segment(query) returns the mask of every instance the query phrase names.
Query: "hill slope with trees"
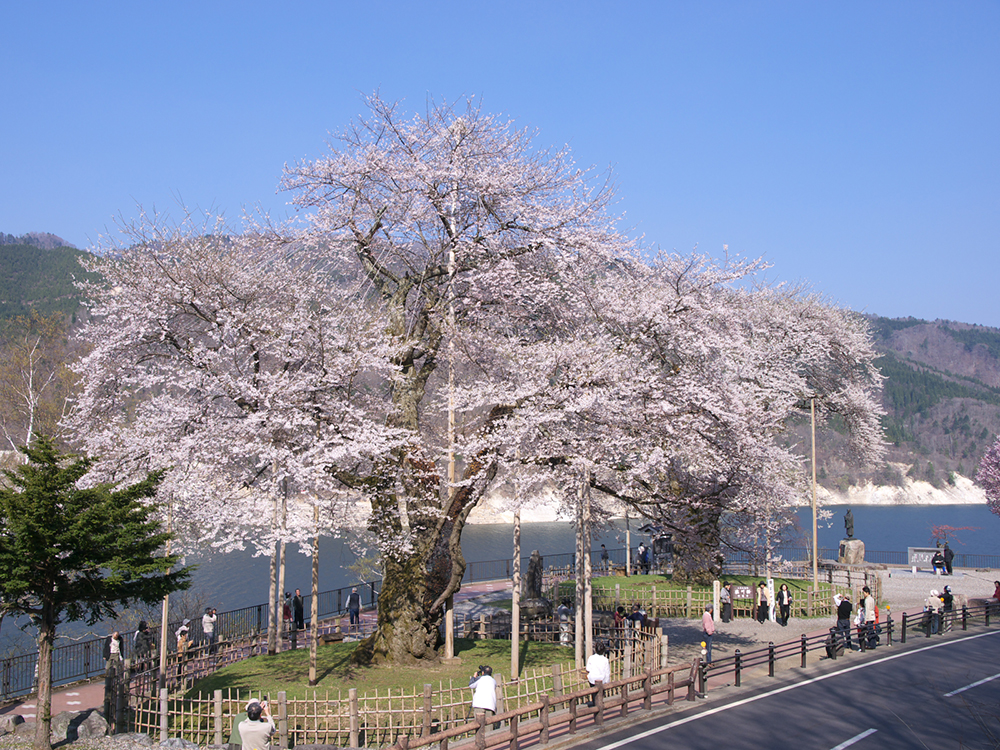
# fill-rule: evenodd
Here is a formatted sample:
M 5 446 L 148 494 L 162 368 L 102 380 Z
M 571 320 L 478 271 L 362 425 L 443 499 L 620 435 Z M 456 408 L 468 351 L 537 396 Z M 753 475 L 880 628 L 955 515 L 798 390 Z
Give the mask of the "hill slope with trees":
M 53 235 L 40 235 L 43 239 L 32 241 L 32 235 L 18 238 L 0 233 L 0 263 L 0 319 L 29 315 L 32 310 L 42 315 L 61 314 L 72 320 L 80 308 L 80 297 L 74 286 L 74 278 L 85 275 L 78 259 L 88 253 L 66 245 L 50 247 L 58 238 Z

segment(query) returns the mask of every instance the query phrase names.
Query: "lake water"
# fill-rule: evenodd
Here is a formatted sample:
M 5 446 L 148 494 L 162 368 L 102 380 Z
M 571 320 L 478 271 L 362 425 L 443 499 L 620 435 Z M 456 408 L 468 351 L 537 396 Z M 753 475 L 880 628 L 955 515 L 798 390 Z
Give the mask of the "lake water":
M 932 524 L 974 528 L 957 532 L 959 542 L 951 545 L 957 552 L 1000 555 L 1000 517 L 991 513 L 985 505 L 949 506 L 854 506 L 855 537 L 864 541 L 867 549 L 879 551 L 905 551 L 908 546 L 933 545 L 930 530 Z M 191 558 L 187 562 L 200 564 L 194 575 L 195 587 L 219 610 L 237 608 L 266 601 L 268 590 L 269 560 L 264 557 L 253 558 L 247 553 L 202 560 Z M 477 524 L 466 526 L 461 544 L 468 562 L 508 559 L 512 556 L 512 524 Z M 523 557 L 537 548 L 543 556 L 572 552 L 575 544 L 572 522 L 522 523 L 521 544 Z M 343 540 L 322 540 L 320 548 L 320 590 L 330 590 L 358 582 L 346 567 L 354 561 L 354 556 Z M 286 569 L 286 591 L 299 587 L 306 593 L 311 587 L 311 559 L 293 550 L 288 553 Z M 847 506 L 831 506 L 832 517 L 817 530 L 820 548 L 836 548 L 844 535 L 843 519 Z M 610 549 L 623 548 L 625 539 L 624 521 L 619 521 L 613 529 L 596 529 L 592 547 L 597 550 L 602 542 Z M 811 537 L 811 509 L 804 508 L 796 512 L 800 529 L 796 546 L 809 546 Z M 634 531 L 638 524 L 632 521 L 632 547 L 647 538 Z

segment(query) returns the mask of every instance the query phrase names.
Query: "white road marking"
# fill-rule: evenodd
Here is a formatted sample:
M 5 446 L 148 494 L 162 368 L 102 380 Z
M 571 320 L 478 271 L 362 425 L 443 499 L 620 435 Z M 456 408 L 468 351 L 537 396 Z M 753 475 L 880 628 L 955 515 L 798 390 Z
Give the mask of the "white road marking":
M 77 696 L 81 694 L 78 692 L 66 692 L 65 695 L 68 696 Z
M 842 750 L 875 733 L 877 730 L 873 728 L 859 734 L 832 748 L 832 750 Z
M 951 697 L 970 689 L 974 688 L 998 678 L 1000 678 L 1000 674 L 995 674 L 995 675 L 985 678 L 966 686 L 945 694 L 943 697 Z
M 628 745 L 638 740 L 646 738 L 675 727 L 734 708 L 811 684 L 819 682 L 858 670 L 868 668 L 885 662 L 960 643 L 970 640 L 998 635 L 1000 631 L 991 631 L 957 639 L 945 641 L 916 649 L 912 651 L 901 652 L 869 662 L 862 663 L 839 671 L 826 674 L 786 686 L 698 713 L 606 745 L 599 746 L 600 750 L 611 750 Z
M 67 705 L 71 706 L 76 705 L 81 705 L 83 701 L 67 701 L 66 704 Z

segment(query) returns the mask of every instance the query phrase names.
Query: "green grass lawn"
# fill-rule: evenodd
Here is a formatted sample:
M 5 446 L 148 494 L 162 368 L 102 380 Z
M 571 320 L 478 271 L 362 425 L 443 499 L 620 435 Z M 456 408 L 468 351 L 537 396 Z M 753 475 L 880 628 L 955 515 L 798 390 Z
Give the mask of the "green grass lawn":
M 274 697 L 278 691 L 285 690 L 289 698 L 311 698 L 315 690 L 320 694 L 355 688 L 362 692 L 384 691 L 388 688 L 419 692 L 425 683 L 431 683 L 437 688 L 439 681 L 465 685 L 480 664 L 489 664 L 495 672 L 506 676 L 510 670 L 510 640 L 487 640 L 455 639 L 456 655 L 463 659 L 460 665 L 395 666 L 360 668 L 350 665 L 350 657 L 356 647 L 355 643 L 320 644 L 318 651 L 317 663 L 318 685 L 314 688 L 308 686 L 309 654 L 307 647 L 270 656 L 258 656 L 227 667 L 197 683 L 188 694 L 209 693 L 216 689 L 250 690 Z M 554 644 L 522 641 L 520 649 L 520 669 L 547 667 L 553 664 L 573 665 L 573 650 Z

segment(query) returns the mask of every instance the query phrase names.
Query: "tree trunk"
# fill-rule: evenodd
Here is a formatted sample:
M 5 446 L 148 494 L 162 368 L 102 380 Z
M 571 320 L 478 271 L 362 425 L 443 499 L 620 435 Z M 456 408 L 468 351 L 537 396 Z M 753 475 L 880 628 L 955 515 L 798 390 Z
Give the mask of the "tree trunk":
M 278 582 L 277 586 L 278 598 L 280 602 L 280 609 L 281 613 L 276 626 L 277 635 L 276 638 L 276 650 L 279 652 L 283 650 L 284 638 L 286 634 L 285 630 L 287 623 L 284 616 L 285 612 L 285 607 L 289 601 L 285 594 L 286 593 L 285 584 L 286 543 L 282 541 L 279 546 Z
M 309 664 L 309 686 L 315 687 L 318 681 L 317 672 L 318 642 L 318 607 L 319 585 L 319 515 L 318 506 L 314 506 L 314 522 L 316 529 L 312 547 L 311 592 L 310 630 L 309 635 L 310 647 Z
M 679 514 L 682 518 L 680 523 L 675 524 L 673 578 L 674 582 L 708 585 L 721 574 L 723 558 L 720 549 L 720 535 L 719 522 L 721 508 L 714 506 L 699 508 L 687 508 Z
M 422 533 L 414 533 L 413 553 L 404 557 L 386 555 L 384 562 L 383 582 L 378 604 L 378 626 L 376 632 L 360 644 L 355 653 L 355 661 L 363 663 L 411 664 L 438 660 L 438 646 L 443 642 L 440 633 L 440 626 L 443 620 L 445 599 L 458 590 L 466 565 L 460 549 L 460 536 L 465 518 L 464 513 L 462 518 L 429 528 Z
M 52 657 L 55 634 L 55 619 L 50 607 L 43 605 L 43 610 L 39 626 L 38 643 L 38 661 L 37 666 L 38 680 L 37 713 L 35 735 L 33 745 L 34 750 L 51 750 L 51 705 L 52 683 Z
M 277 598 L 279 594 L 277 590 L 279 544 L 275 543 L 270 562 L 269 604 L 268 608 L 269 612 L 269 617 L 267 634 L 268 654 L 273 656 L 277 651 L 276 643 L 277 639 L 277 621 L 280 617 L 280 613 L 277 607 Z

